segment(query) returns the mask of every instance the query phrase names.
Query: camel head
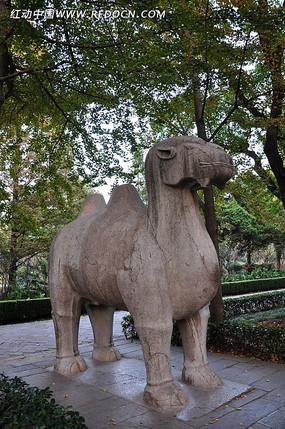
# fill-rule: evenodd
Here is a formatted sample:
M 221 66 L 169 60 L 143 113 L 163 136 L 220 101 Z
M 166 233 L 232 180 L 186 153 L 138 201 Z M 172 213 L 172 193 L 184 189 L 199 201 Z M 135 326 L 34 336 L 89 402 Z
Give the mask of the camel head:
M 167 139 L 162 141 L 153 147 L 149 152 L 146 161 L 146 176 L 147 180 L 152 177 L 158 179 L 158 177 L 154 170 L 159 173 L 160 179 L 165 185 L 177 187 L 187 184 L 193 189 L 205 188 L 209 184 L 213 184 L 220 188 L 223 188 L 232 175 L 233 171 L 232 159 L 222 148 L 215 144 L 208 143 L 198 137 L 180 136 Z

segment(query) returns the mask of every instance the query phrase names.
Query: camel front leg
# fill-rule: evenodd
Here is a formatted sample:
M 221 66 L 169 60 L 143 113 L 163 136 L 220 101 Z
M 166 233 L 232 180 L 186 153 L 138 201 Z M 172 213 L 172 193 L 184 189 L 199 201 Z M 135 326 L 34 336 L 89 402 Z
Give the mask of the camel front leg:
M 93 359 L 101 361 L 111 362 L 116 361 L 121 359 L 121 356 L 118 350 L 114 347 L 113 338 L 113 324 L 114 308 L 108 307 L 101 305 L 86 304 L 87 310 L 92 326 L 94 337 L 94 346 L 92 355 Z
M 211 387 L 217 387 L 222 385 L 223 383 L 219 376 L 209 367 L 207 357 L 206 343 L 207 329 L 209 314 L 209 306 L 207 305 L 198 312 L 184 320 L 180 321 L 178 325 L 179 327 L 182 339 L 184 355 L 184 366 L 182 376 L 184 381 L 189 384 L 194 386 Z
M 144 399 L 149 405 L 158 407 L 164 409 L 175 408 L 179 408 L 183 406 L 188 402 L 188 398 L 179 383 L 175 382 L 172 375 L 170 359 L 170 345 L 172 330 L 172 319 L 166 320 L 161 320 L 162 318 L 155 314 L 155 320 L 150 320 L 149 315 L 140 320 L 134 318 L 136 328 L 142 345 L 145 364 L 146 368 L 147 384 L 144 393 Z

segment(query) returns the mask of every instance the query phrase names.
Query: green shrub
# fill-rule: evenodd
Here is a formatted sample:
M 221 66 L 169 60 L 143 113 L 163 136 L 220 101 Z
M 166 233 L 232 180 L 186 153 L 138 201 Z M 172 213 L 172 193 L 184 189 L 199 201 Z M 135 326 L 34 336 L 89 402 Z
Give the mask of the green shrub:
M 127 314 L 129 315 L 123 316 L 121 324 L 124 335 L 126 339 L 132 339 L 130 340 L 137 339 L 138 339 L 138 335 L 135 327 L 133 318 L 131 314 Z
M 263 278 L 250 280 L 236 281 L 226 282 L 222 283 L 223 296 L 235 295 L 242 294 L 246 294 L 256 292 L 267 291 L 281 289 L 285 288 L 285 277 L 276 277 L 274 278 Z
M 43 283 L 42 285 L 38 282 L 34 287 L 32 283 L 32 285 L 28 287 L 26 284 L 22 284 L 18 283 L 14 286 L 12 290 L 7 293 L 7 298 L 8 300 L 29 299 L 33 299 L 40 298 L 49 297 L 49 290 L 46 284 Z
M 10 379 L 3 374 L 0 374 L 0 427 L 4 429 L 12 429 L 16 428 L 23 429 L 67 429 L 71 428 L 78 429 L 88 429 L 84 422 L 84 418 L 80 416 L 78 412 L 70 410 L 71 406 L 65 407 L 58 405 L 52 397 L 52 392 L 50 388 L 42 389 L 35 387 L 31 387 L 26 383 L 17 377 Z
M 2 265 L 2 272 L 0 272 L 0 300 L 12 300 L 34 298 L 41 298 L 49 296 L 48 283 L 48 264 L 47 255 L 43 254 L 36 255 L 31 258 L 23 258 L 18 261 L 16 276 L 14 284 L 10 284 L 7 282 L 8 274 L 7 270 L 9 266 L 9 252 L 4 252 L 0 257 L 3 256 Z

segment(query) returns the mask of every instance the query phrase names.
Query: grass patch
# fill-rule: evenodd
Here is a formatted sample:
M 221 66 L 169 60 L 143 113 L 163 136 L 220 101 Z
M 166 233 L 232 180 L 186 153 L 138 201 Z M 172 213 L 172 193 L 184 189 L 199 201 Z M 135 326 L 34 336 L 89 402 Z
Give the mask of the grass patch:
M 281 308 L 280 308 L 272 310 L 259 312 L 254 314 L 250 314 L 238 316 L 233 318 L 233 320 L 237 321 L 246 322 L 253 324 L 259 324 L 259 322 L 264 321 L 268 321 L 278 319 L 284 319 L 284 323 L 285 321 L 285 307 Z

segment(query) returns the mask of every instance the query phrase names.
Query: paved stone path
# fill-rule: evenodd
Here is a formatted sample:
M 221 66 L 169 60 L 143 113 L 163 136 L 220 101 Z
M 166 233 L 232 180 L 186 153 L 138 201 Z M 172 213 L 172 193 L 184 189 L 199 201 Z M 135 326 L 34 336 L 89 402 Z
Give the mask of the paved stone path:
M 236 429 L 240 428 L 257 429 L 285 429 L 285 365 L 220 354 L 209 353 L 210 364 L 224 380 L 224 387 L 210 391 L 185 387 L 190 397 L 189 406 L 178 412 L 163 412 L 146 407 L 142 394 L 145 383 L 145 372 L 140 343 L 124 339 L 120 324 L 123 313 L 118 311 L 115 316 L 114 340 L 123 357 L 121 361 L 109 364 L 96 362 L 90 359 L 92 348 L 92 330 L 87 316 L 81 317 L 79 338 L 81 355 L 87 360 L 88 368 L 86 372 L 67 377 L 55 374 L 52 370 L 55 352 L 55 341 L 52 321 L 48 320 L 21 324 L 0 326 L 0 371 L 9 376 L 20 376 L 28 383 L 42 388 L 49 386 L 53 390 L 56 401 L 65 406 L 71 404 L 84 418 L 89 429 L 105 429 L 113 427 L 121 429 L 148 428 L 175 429 L 191 428 Z M 172 347 L 172 364 L 174 376 L 181 384 L 181 372 L 184 352 L 178 347 Z

